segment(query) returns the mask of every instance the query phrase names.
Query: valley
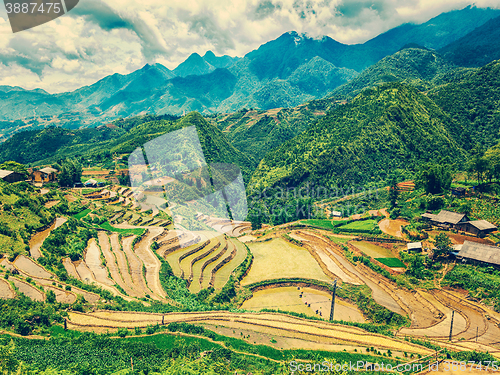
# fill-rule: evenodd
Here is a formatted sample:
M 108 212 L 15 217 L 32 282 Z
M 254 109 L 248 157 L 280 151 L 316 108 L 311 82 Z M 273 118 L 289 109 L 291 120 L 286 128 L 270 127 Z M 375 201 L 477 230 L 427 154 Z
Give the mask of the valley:
M 75 90 L 57 93 L 0 85 L 0 372 L 8 374 L 76 375 L 293 374 L 319 373 L 318 368 L 294 371 L 292 364 L 307 366 L 327 361 L 339 375 L 359 372 L 334 366 L 354 363 L 391 365 L 399 375 L 446 371 L 449 363 L 484 365 L 500 362 L 500 109 L 499 9 L 470 7 L 441 14 L 423 23 L 405 23 L 360 44 L 343 44 L 329 37 L 289 31 L 239 57 L 194 52 L 174 69 L 154 61 L 133 72 L 113 74 Z

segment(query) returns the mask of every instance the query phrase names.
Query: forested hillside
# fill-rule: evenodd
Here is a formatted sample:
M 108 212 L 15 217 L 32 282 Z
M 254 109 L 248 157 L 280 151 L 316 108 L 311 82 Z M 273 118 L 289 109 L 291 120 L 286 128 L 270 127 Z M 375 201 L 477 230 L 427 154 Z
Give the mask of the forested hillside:
M 498 41 L 500 37 L 500 16 L 489 21 L 458 40 L 438 51 L 447 59 L 460 66 L 471 67 L 481 67 L 491 62 L 491 61 L 500 59 L 500 47 Z
M 500 114 L 498 110 L 500 106 L 500 61 L 494 61 L 475 72 L 456 79 L 447 84 L 433 89 L 429 94 L 429 98 L 433 101 L 457 123 L 462 130 L 462 133 L 457 134 L 456 138 L 464 148 L 469 149 L 473 147 L 478 143 L 483 145 L 487 148 L 496 145 L 500 140 Z
M 221 114 L 207 117 L 207 119 L 224 132 L 231 144 L 244 153 L 259 161 L 271 150 L 304 131 L 312 123 L 325 115 L 327 111 L 338 104 L 338 103 L 330 99 L 323 99 L 319 100 L 314 100 L 293 108 L 279 108 L 265 111 L 252 109 L 251 110 L 245 109 L 229 114 Z
M 95 154 L 111 155 L 116 154 L 128 154 L 149 141 L 164 134 L 189 126 L 196 126 L 200 140 L 207 162 L 211 163 L 216 162 L 233 163 L 239 165 L 246 177 L 248 177 L 255 165 L 255 161 L 235 149 L 215 126 L 211 125 L 198 113 L 191 113 L 180 119 L 150 116 L 134 118 L 127 120 L 117 120 L 113 124 L 93 129 L 70 130 L 52 127 L 38 131 L 21 132 L 5 142 L 0 152 L 0 161 L 12 160 L 22 163 L 52 163 L 67 157 L 79 157 L 83 155 L 89 156 Z
M 363 71 L 361 74 L 349 82 L 335 89 L 330 96 L 336 99 L 352 98 L 361 92 L 365 88 L 372 87 L 382 83 L 397 81 L 404 82 L 412 85 L 421 91 L 426 90 L 433 86 L 435 82 L 461 73 L 467 70 L 458 67 L 443 58 L 440 54 L 422 47 L 413 46 L 401 50 L 394 54 L 386 57 L 377 63 Z
M 320 120 L 303 133 L 269 153 L 262 161 L 252 177 L 249 190 L 282 184 L 290 187 L 299 186 L 307 180 L 314 185 L 331 186 L 376 184 L 396 173 L 410 173 L 418 168 L 423 162 L 434 161 L 454 162 L 462 159 L 463 152 L 452 136 L 461 131 L 438 106 L 411 86 L 394 83 L 363 91 L 350 103 L 339 107 Z

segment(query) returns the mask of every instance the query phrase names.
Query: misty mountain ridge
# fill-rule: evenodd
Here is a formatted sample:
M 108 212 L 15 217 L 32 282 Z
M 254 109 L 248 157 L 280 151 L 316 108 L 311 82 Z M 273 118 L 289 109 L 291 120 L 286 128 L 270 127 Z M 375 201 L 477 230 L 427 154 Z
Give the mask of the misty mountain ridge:
M 19 119 L 36 119 L 24 122 L 26 127 L 40 127 L 52 124 L 73 128 L 103 124 L 119 117 L 127 117 L 146 113 L 180 115 L 193 111 L 205 114 L 235 112 L 243 108 L 291 108 L 315 99 L 322 98 L 362 74 L 364 70 L 389 55 L 396 53 L 405 46 L 416 44 L 428 49 L 442 48 L 462 38 L 500 15 L 500 10 L 468 7 L 462 10 L 444 13 L 420 25 L 404 24 L 378 36 L 362 44 L 348 45 L 338 42 L 329 37 L 314 38 L 294 32 L 288 32 L 250 52 L 243 57 L 217 56 L 209 50 L 204 56 L 194 53 L 172 71 L 160 64 L 146 65 L 140 69 L 127 75 L 115 74 L 106 77 L 91 85 L 67 93 L 49 94 L 42 90 L 25 90 L 0 88 L 0 139 L 5 139 L 19 129 L 11 123 Z

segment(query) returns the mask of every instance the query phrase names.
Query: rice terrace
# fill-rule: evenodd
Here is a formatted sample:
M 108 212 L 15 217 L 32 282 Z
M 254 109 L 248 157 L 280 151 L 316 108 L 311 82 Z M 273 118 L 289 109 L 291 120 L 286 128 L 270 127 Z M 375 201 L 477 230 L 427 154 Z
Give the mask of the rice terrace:
M 111 199 L 96 199 L 79 189 L 52 188 L 42 194 L 37 189 L 25 186 L 9 198 L 13 205 L 27 193 L 41 202 L 58 200 L 38 212 L 41 217 L 50 217 L 47 223 L 32 233 L 28 250 L 5 254 L 1 261 L 2 276 L 0 290 L 3 299 L 12 299 L 23 294 L 34 301 L 55 303 L 66 307 L 67 314 L 59 325 L 71 331 L 128 336 L 144 331 L 168 333 L 163 328 L 195 325 L 215 334 L 282 351 L 294 349 L 349 353 L 364 353 L 368 347 L 373 353 L 402 359 L 430 356 L 437 347 L 454 352 L 487 352 L 494 357 L 500 356 L 498 345 L 500 314 L 491 306 L 469 296 L 467 290 L 445 286 L 447 276 L 456 265 L 447 262 L 434 279 L 416 283 L 407 273 L 415 256 L 406 251 L 407 239 L 383 234 L 370 235 L 381 220 L 387 220 L 384 210 L 373 211 L 357 219 L 300 221 L 254 230 L 248 221 L 227 227 L 232 231 L 221 233 L 208 230 L 215 223 L 222 223 L 220 218 L 199 217 L 206 230 L 192 231 L 175 228 L 168 210 L 160 207 L 143 208 L 132 200 L 132 189 L 112 184 L 106 188 Z M 333 322 L 329 322 L 333 281 L 338 284 Z M 34 328 L 30 334 L 43 335 L 47 328 Z M 64 253 L 54 251 L 60 242 L 65 248 Z M 2 185 L 3 195 L 15 185 Z M 94 196 L 104 189 L 93 189 Z
M 394 373 L 404 375 L 497 373 L 500 360 L 500 96 L 500 5 L 491 0 L 470 4 L 440 0 L 405 2 L 335 1 L 245 2 L 232 6 L 219 2 L 130 2 L 124 5 L 67 0 L 52 19 L 45 3 L 34 8 L 5 1 L 6 14 L 0 10 L 0 156 L 0 375 L 295 375 L 330 373 L 340 375 Z M 33 16 L 42 23 L 29 29 L 8 28 L 14 20 Z

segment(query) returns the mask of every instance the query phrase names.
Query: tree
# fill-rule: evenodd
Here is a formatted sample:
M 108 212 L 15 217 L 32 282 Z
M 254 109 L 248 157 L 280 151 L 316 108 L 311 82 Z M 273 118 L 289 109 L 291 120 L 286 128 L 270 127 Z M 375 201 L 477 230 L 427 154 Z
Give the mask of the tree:
M 484 180 L 485 175 L 489 168 L 488 164 L 488 159 L 484 155 L 485 153 L 482 145 L 478 144 L 474 148 L 471 153 L 472 156 L 469 159 L 468 164 L 468 168 L 470 172 L 475 174 L 477 178 L 478 184 L 482 184 Z
M 15 373 L 15 371 L 18 367 L 19 363 L 15 356 L 15 345 L 12 340 L 6 345 L 0 345 L 0 374 L 8 374 Z
M 439 233 L 435 238 L 435 242 L 436 248 L 434 251 L 435 257 L 439 257 L 448 253 L 448 252 L 452 250 L 452 246 L 451 248 L 452 243 L 449 237 L 449 236 L 444 233 Z
M 46 302 L 52 304 L 56 302 L 56 296 L 54 291 L 50 290 L 48 290 L 46 294 Z
M 61 171 L 58 177 L 61 186 L 73 186 L 73 184 L 81 181 L 82 170 L 82 166 L 77 160 L 71 159 L 67 159 L 61 163 Z
M 397 200 L 399 196 L 399 193 L 396 179 L 394 177 L 391 182 L 391 184 L 389 188 L 389 199 L 391 206 L 391 208 L 393 208 L 397 206 Z
M 484 157 L 487 161 L 487 164 L 488 170 L 486 173 L 490 180 L 493 178 L 497 180 L 500 180 L 500 147 L 497 146 L 497 147 L 490 149 L 486 152 Z
M 424 188 L 427 194 L 439 194 L 449 190 L 451 186 L 452 179 L 451 168 L 447 165 L 443 165 L 431 163 L 427 163 L 422 167 L 417 176 L 416 181 L 416 186 L 420 188 Z
M 119 184 L 125 186 L 129 186 L 129 179 L 128 175 L 124 175 L 126 174 L 122 171 L 120 175 L 118 176 Z

